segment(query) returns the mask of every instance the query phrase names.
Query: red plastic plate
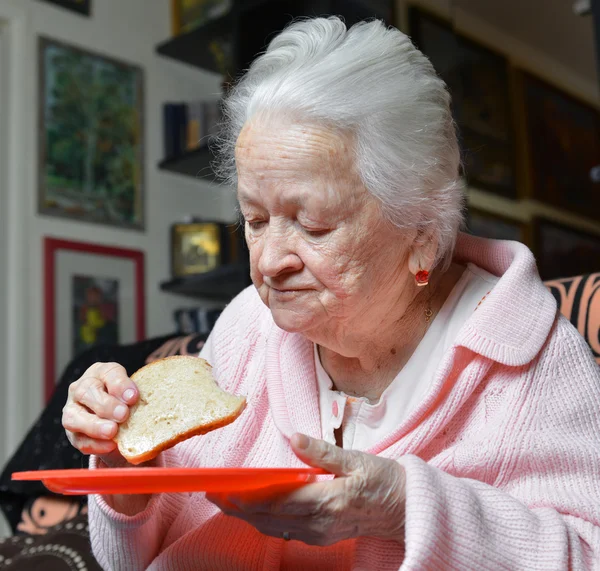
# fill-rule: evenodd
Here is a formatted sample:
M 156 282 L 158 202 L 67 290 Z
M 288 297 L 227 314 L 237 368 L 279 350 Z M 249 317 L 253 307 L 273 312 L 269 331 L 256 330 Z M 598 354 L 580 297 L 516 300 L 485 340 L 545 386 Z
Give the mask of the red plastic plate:
M 185 492 L 200 491 L 214 493 L 246 492 L 277 486 L 284 486 L 296 487 L 314 480 L 314 476 L 328 473 L 318 468 L 176 468 L 134 467 L 132 468 L 109 468 L 93 470 L 78 469 L 17 472 L 12 474 L 12 480 L 41 480 L 49 490 L 66 495 L 99 494 L 140 494 L 170 492 Z

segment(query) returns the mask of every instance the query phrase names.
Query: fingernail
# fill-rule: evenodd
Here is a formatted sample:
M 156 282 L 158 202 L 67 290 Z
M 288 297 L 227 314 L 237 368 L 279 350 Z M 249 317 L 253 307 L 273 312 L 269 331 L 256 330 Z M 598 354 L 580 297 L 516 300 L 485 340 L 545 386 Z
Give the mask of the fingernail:
M 123 396 L 124 400 L 128 401 L 132 399 L 134 397 L 135 393 L 136 392 L 132 389 L 126 389 L 128 390 L 124 391 Z
M 110 422 L 106 422 L 108 423 L 103 423 L 100 428 L 100 430 L 103 435 L 108 437 L 111 436 L 114 430 L 114 424 Z
M 296 439 L 296 444 L 297 448 L 302 449 L 307 449 L 310 443 L 310 440 L 306 435 L 302 434 L 297 434 Z
M 123 420 L 125 417 L 127 413 L 128 408 L 124 405 L 121 404 L 116 406 L 114 410 L 113 415 L 116 420 Z

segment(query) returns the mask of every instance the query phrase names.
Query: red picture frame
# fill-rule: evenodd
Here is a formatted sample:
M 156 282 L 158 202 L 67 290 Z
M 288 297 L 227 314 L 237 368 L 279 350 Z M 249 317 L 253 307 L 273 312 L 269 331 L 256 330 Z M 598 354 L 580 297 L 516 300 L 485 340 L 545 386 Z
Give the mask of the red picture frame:
M 133 306 L 134 319 L 131 328 L 137 341 L 143 340 L 146 335 L 145 310 L 145 259 L 144 252 L 137 250 L 49 237 L 45 237 L 43 246 L 44 254 L 44 273 L 43 288 L 44 302 L 43 306 L 44 316 L 44 388 L 45 402 L 49 401 L 58 380 L 57 375 L 57 345 L 56 341 L 57 319 L 57 256 L 62 252 L 68 252 L 98 258 L 91 258 L 90 263 L 100 262 L 104 258 L 116 258 L 115 262 L 120 261 L 131 262 L 133 266 L 131 279 L 135 300 Z

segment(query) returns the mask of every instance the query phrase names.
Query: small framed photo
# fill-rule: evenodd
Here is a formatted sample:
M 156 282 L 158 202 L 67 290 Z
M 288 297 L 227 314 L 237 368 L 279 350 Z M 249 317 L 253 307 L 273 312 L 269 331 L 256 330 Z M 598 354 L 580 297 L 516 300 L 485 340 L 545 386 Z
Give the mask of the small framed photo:
M 91 16 L 91 8 L 92 0 L 41 0 L 41 1 L 59 6 L 85 16 Z
M 541 278 L 545 280 L 574 277 L 579 275 L 598 272 L 600 267 L 600 234 L 593 234 L 542 218 L 535 218 L 533 227 L 534 233 L 533 251 L 536 257 Z
M 409 10 L 410 35 L 416 45 L 430 60 L 439 76 L 445 81 L 452 96 L 453 115 L 458 127 L 464 166 L 464 173 L 469 185 L 509 198 L 517 198 L 516 162 L 513 150 L 515 136 L 513 128 L 509 66 L 507 58 L 478 43 L 455 32 L 450 23 L 412 5 Z
M 501 240 L 511 240 L 525 243 L 527 238 L 526 233 L 526 227 L 524 223 L 498 214 L 469 207 L 466 213 L 466 226 L 467 232 L 476 236 L 486 238 Z
M 62 372 L 71 360 L 84 350 L 99 344 L 125 344 L 143 340 L 145 335 L 144 253 L 140 251 L 47 237 L 44 241 L 44 301 L 45 397 L 49 399 Z
M 173 277 L 181 277 L 209 272 L 227 261 L 223 245 L 224 231 L 224 225 L 216 222 L 194 222 L 173 224 L 171 232 L 171 242 L 172 250 L 171 261 Z
M 592 170 L 600 165 L 600 111 L 524 71 L 517 73 L 518 86 L 521 96 L 524 116 L 523 133 L 526 162 L 525 168 L 532 198 L 549 205 L 600 221 L 600 184 L 593 179 Z
M 39 98 L 38 209 L 41 214 L 132 229 L 144 230 L 144 115 L 143 72 L 139 67 L 110 58 L 55 40 L 39 38 Z

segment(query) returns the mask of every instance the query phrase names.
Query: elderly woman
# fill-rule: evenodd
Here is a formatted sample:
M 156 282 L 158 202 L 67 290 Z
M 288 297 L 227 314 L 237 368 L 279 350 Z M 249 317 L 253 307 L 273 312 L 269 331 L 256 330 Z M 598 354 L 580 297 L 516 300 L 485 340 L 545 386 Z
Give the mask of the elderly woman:
M 90 535 L 97 559 L 106 569 L 495 569 L 582 569 L 600 566 L 600 372 L 581 336 L 557 313 L 555 302 L 539 279 L 533 255 L 523 244 L 476 239 L 459 233 L 463 195 L 459 174 L 459 152 L 445 85 L 405 35 L 374 20 L 348 29 L 337 17 L 296 22 L 278 35 L 227 97 L 225 130 L 221 139 L 222 167 L 237 189 L 249 249 L 253 284 L 226 307 L 201 354 L 213 365 L 215 377 L 225 390 L 248 396 L 248 408 L 234 424 L 187 441 L 158 456 L 157 466 L 243 467 L 315 466 L 336 475 L 269 498 L 207 496 L 202 493 L 90 498 Z M 62 420 L 73 445 L 92 455 L 93 469 L 123 465 L 111 439 L 139 394 L 123 368 L 113 363 L 93 365 L 72 387 Z

